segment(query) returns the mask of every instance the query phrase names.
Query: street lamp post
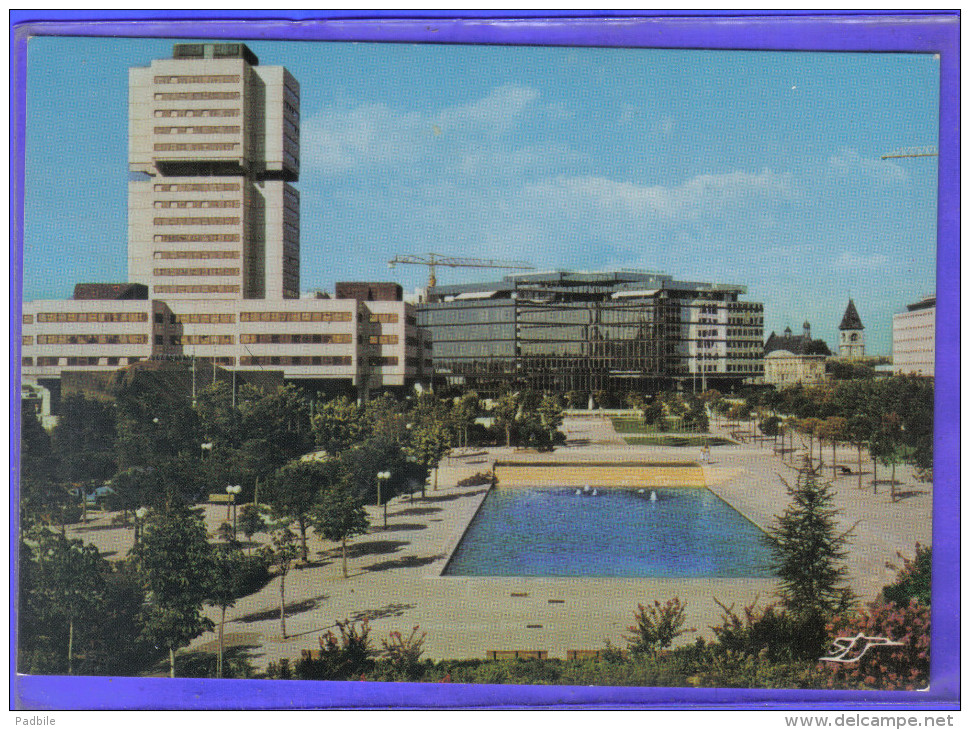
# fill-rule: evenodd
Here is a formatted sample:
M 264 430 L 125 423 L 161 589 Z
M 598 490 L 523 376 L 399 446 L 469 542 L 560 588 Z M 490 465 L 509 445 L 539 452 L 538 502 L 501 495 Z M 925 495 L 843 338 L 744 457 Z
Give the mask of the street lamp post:
M 141 522 L 148 513 L 148 509 L 144 507 L 140 507 L 134 511 L 134 520 L 135 530 L 134 541 L 137 546 L 140 538 L 140 530 Z
M 390 478 L 390 472 L 386 471 L 382 471 L 377 474 L 378 500 L 378 507 L 383 506 L 383 529 L 386 530 L 387 526 L 387 507 L 386 500 L 382 500 L 381 496 L 382 494 L 382 483 L 386 483 Z
M 229 511 L 231 508 L 232 514 L 232 522 L 233 538 L 235 541 L 236 535 L 236 495 L 241 492 L 241 486 L 237 485 L 230 485 L 225 488 L 225 490 L 229 496 L 229 503 L 227 506 L 227 519 L 229 519 Z

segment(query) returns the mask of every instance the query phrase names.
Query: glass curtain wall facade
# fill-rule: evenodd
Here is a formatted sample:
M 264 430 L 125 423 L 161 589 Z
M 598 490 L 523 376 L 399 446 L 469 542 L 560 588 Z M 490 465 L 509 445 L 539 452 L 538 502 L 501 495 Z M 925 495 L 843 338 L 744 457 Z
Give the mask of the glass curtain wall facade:
M 510 387 L 553 392 L 653 392 L 672 387 L 730 387 L 761 376 L 762 305 L 738 300 L 745 287 L 678 281 L 663 273 L 621 272 L 556 272 L 507 276 L 499 282 L 431 288 L 418 310 L 419 326 L 428 330 L 432 338 L 435 376 L 441 382 L 491 395 Z

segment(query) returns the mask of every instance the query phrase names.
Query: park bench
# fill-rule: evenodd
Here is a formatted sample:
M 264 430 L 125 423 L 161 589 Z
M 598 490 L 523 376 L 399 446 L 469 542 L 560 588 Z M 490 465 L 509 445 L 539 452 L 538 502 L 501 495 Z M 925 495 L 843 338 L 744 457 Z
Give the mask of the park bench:
M 548 652 L 536 650 L 488 650 L 486 653 L 486 660 L 496 660 L 516 658 L 519 659 L 538 659 L 543 660 L 547 658 Z

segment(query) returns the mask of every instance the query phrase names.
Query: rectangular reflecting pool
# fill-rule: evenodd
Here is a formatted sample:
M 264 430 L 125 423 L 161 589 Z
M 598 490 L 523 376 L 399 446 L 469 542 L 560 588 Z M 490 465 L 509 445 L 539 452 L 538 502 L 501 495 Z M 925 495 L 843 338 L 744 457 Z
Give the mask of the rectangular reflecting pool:
M 591 488 L 493 489 L 486 498 L 444 570 L 443 575 L 464 576 L 750 578 L 771 578 L 771 553 L 761 530 L 706 488 L 665 488 L 645 489 Z

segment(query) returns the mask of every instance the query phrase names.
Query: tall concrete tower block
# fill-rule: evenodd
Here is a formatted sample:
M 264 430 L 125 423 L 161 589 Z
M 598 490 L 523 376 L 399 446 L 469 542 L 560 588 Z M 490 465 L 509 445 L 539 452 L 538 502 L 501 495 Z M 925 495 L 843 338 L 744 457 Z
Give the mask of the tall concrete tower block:
M 860 358 L 865 357 L 864 327 L 852 299 L 850 299 L 839 327 L 840 332 L 839 343 L 839 356 L 845 358 Z
M 244 43 L 175 44 L 172 58 L 152 61 L 150 66 L 129 69 L 129 281 L 147 284 L 150 298 L 178 299 L 277 299 L 299 297 L 299 194 L 292 184 L 299 178 L 300 85 L 284 67 L 259 67 L 257 58 Z

